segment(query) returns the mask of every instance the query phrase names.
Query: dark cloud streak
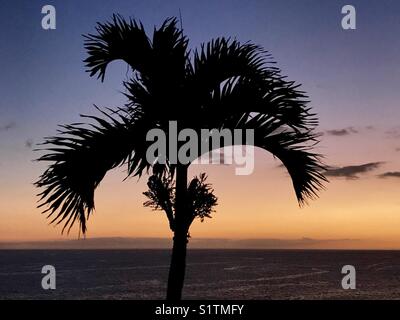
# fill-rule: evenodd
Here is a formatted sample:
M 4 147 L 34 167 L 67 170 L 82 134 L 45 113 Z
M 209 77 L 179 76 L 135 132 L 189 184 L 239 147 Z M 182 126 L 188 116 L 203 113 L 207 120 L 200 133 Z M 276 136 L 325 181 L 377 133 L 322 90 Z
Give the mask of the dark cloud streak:
M 325 131 L 327 135 L 336 136 L 347 136 L 349 135 L 358 133 L 358 130 L 357 130 L 352 127 L 348 127 L 350 128 L 339 129 L 327 130 Z
M 390 178 L 400 178 L 400 172 L 398 171 L 394 171 L 390 172 L 386 172 L 382 174 L 378 175 L 378 177 L 383 179 Z
M 329 177 L 344 177 L 344 178 L 353 180 L 355 179 L 359 179 L 359 174 L 363 174 L 374 170 L 379 168 L 383 163 L 384 162 L 375 162 L 371 163 L 363 164 L 359 165 L 347 166 L 336 168 L 332 168 L 327 170 L 324 174 Z

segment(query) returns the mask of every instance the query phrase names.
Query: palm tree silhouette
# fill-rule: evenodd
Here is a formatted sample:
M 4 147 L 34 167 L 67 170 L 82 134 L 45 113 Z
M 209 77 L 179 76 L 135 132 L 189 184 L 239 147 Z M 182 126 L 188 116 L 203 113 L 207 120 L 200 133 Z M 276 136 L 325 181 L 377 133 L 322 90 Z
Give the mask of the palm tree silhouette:
M 308 98 L 298 85 L 282 76 L 267 52 L 257 45 L 219 37 L 203 45 L 192 53 L 188 48 L 188 40 L 177 26 L 177 18 L 168 18 L 159 28 L 155 28 L 151 40 L 146 34 L 142 24 L 132 19 L 128 20 L 115 14 L 111 21 L 97 24 L 96 33 L 85 36 L 85 48 L 89 55 L 85 61 L 88 73 L 104 81 L 107 66 L 114 60 L 123 60 L 132 68 L 132 77 L 124 83 L 128 103 L 116 110 L 96 108 L 101 112 L 101 116 L 82 116 L 88 119 L 88 123 L 64 125 L 57 136 L 46 138 L 44 142 L 46 154 L 37 160 L 50 162 L 49 166 L 36 183 L 37 187 L 45 188 L 40 194 L 40 207 L 44 206 L 51 223 L 65 223 L 62 231 L 71 229 L 75 222 L 79 222 L 79 228 L 85 235 L 87 219 L 94 210 L 94 191 L 109 170 L 123 165 L 127 165 L 127 176 L 140 176 L 144 173 L 151 173 L 148 183 L 149 189 L 145 194 L 149 200 L 143 205 L 165 211 L 173 234 L 173 247 L 168 281 L 167 300 L 181 300 L 185 269 L 186 252 L 190 226 L 195 217 L 202 219 L 209 216 L 217 202 L 210 185 L 205 182 L 206 177 L 203 173 L 188 184 L 188 168 L 191 163 L 149 163 L 146 159 L 146 151 L 150 144 L 145 137 L 150 129 L 159 128 L 167 132 L 169 121 L 176 121 L 179 128 L 191 128 L 198 132 L 202 129 L 254 129 L 255 146 L 266 150 L 281 160 L 290 175 L 299 204 L 304 205 L 308 199 L 315 198 L 326 180 L 322 173 L 325 168 L 320 155 L 313 152 L 312 147 L 319 140 L 314 131 L 318 120 L 310 110 Z

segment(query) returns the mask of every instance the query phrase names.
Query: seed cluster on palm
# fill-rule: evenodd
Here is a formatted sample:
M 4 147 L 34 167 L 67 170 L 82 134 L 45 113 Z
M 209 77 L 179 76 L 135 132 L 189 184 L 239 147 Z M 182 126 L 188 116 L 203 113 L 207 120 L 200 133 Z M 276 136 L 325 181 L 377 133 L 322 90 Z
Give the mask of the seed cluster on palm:
M 217 204 L 217 197 L 213 194 L 214 190 L 212 189 L 211 185 L 205 182 L 207 178 L 206 174 L 203 173 L 195 177 L 189 182 L 186 193 L 186 218 L 187 228 L 188 230 L 195 218 L 199 218 L 203 222 L 205 218 L 211 218 L 211 214 Z M 166 175 L 159 175 L 155 174 L 149 177 L 147 185 L 148 185 L 149 190 L 143 193 L 148 199 L 144 204 L 145 207 L 150 207 L 156 210 L 162 210 L 166 213 L 169 223 L 171 231 L 175 231 L 175 182 L 170 172 Z

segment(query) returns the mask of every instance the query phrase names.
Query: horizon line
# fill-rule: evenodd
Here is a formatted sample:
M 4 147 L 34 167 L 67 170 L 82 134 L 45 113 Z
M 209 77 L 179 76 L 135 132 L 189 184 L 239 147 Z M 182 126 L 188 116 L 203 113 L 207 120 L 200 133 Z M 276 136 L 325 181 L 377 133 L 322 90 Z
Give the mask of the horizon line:
M 366 239 L 350 239 L 346 238 L 338 239 L 317 239 L 304 237 L 300 238 L 281 239 L 277 238 L 242 238 L 238 239 L 232 238 L 196 238 L 189 242 L 188 249 L 246 249 L 272 250 L 276 249 L 285 250 L 400 250 L 400 245 L 394 241 Z M 171 249 L 172 245 L 172 239 L 164 237 L 97 237 L 93 238 L 67 239 L 43 240 L 6 240 L 0 241 L 0 250 L 25 249 L 58 249 L 62 250 L 98 249 Z

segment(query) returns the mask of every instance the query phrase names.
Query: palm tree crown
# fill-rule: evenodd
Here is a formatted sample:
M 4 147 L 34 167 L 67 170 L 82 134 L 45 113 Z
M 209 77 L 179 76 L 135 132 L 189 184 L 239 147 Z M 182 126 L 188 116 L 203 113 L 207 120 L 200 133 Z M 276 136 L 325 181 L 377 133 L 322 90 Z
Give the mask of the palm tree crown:
M 255 138 L 254 144 L 279 158 L 290 174 L 298 201 L 301 205 L 309 198 L 314 198 L 326 179 L 321 172 L 325 169 L 320 156 L 312 151 L 313 144 L 318 142 L 314 129 L 317 124 L 317 119 L 308 106 L 308 98 L 298 85 L 282 76 L 267 52 L 260 47 L 251 43 L 241 43 L 232 39 L 218 38 L 202 45 L 199 49 L 192 52 L 188 49 L 188 40 L 177 26 L 177 19 L 167 19 L 160 27 L 155 29 L 151 40 L 147 35 L 141 23 L 114 15 L 110 22 L 97 24 L 96 33 L 85 36 L 85 48 L 89 55 L 85 61 L 88 72 L 103 81 L 107 67 L 113 60 L 123 60 L 132 68 L 132 77 L 124 83 L 128 103 L 117 110 L 107 109 L 100 110 L 100 116 L 87 116 L 89 124 L 75 124 L 62 126 L 59 135 L 45 139 L 47 153 L 38 159 L 49 162 L 49 166 L 35 184 L 44 189 L 40 194 L 40 201 L 52 223 L 64 223 L 64 229 L 70 230 L 75 222 L 79 223 L 81 232 L 86 233 L 86 220 L 94 209 L 94 191 L 109 170 L 126 164 L 128 176 L 139 175 L 150 170 L 156 175 L 174 171 L 176 166 L 172 164 L 151 164 L 146 161 L 146 151 L 150 143 L 146 141 L 146 133 L 155 127 L 167 131 L 169 121 L 176 120 L 180 128 L 203 129 L 253 129 Z M 202 217 L 207 216 L 216 200 L 204 190 L 208 203 Z M 157 207 L 157 198 L 151 199 L 151 184 L 149 189 L 147 206 Z M 197 188 L 204 187 L 204 176 L 197 179 Z M 153 192 L 161 180 L 153 180 Z M 164 185 L 168 193 L 168 180 Z

